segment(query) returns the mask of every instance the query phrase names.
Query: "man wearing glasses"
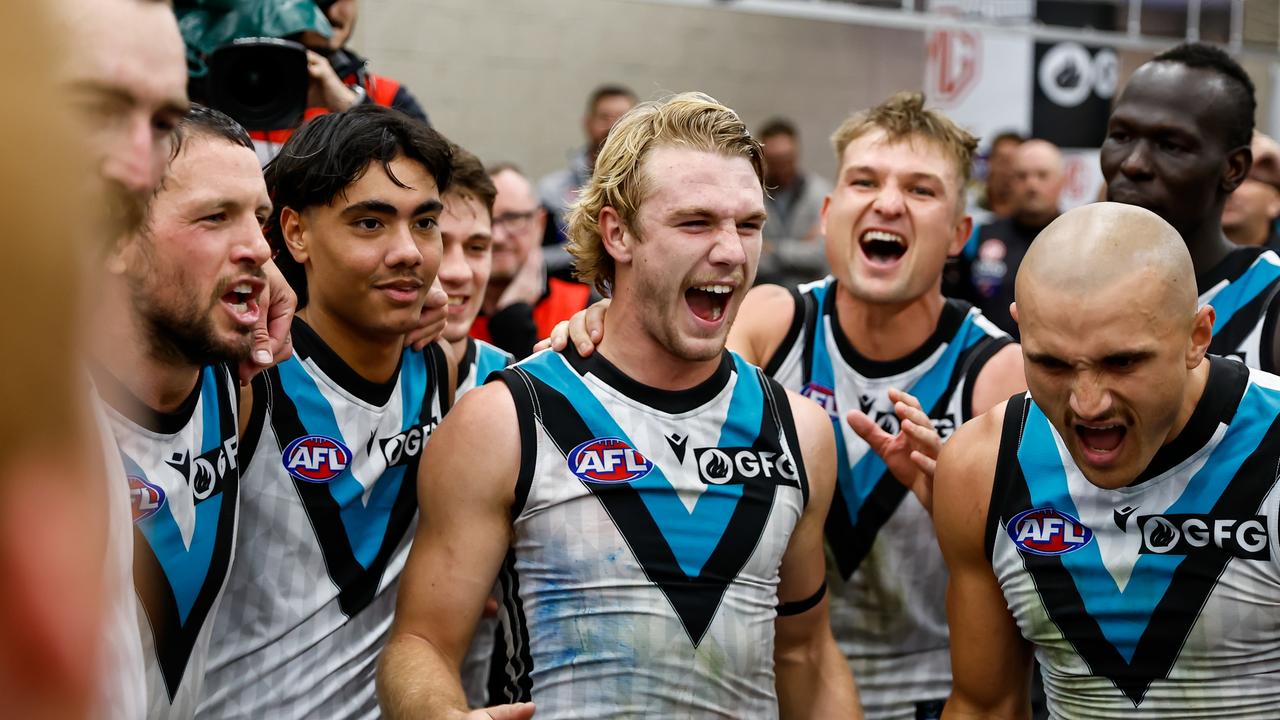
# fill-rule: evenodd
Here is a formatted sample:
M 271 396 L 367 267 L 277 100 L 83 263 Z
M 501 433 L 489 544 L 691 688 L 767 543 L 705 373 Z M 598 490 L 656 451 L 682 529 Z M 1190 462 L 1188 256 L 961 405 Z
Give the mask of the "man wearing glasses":
M 482 309 L 471 328 L 471 336 L 491 343 L 519 359 L 528 356 L 537 340 L 547 336 L 557 323 L 570 317 L 593 301 L 591 289 L 586 285 L 548 276 L 541 246 L 548 215 L 538 202 L 531 184 L 515 166 L 504 164 L 490 168 L 490 175 L 497 189 L 492 221 L 493 243 L 492 270 Z

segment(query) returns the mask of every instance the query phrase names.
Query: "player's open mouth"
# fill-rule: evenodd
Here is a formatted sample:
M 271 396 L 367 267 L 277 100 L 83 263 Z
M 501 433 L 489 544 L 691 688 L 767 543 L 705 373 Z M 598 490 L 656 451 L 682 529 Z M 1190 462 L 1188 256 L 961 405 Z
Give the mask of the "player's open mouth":
M 220 299 L 233 318 L 239 325 L 248 326 L 256 324 L 259 318 L 260 309 L 256 298 L 261 290 L 261 283 L 257 281 L 246 281 L 236 282 Z
M 1118 457 L 1127 433 L 1127 428 L 1122 424 L 1117 423 L 1103 424 L 1093 424 L 1075 423 L 1074 429 L 1081 448 L 1092 465 L 1108 465 Z
M 735 289 L 733 285 L 708 283 L 692 286 L 685 293 L 686 302 L 694 316 L 708 323 L 719 323 L 723 317 Z
M 465 310 L 470 298 L 469 295 L 448 294 L 448 312 L 451 314 L 461 313 Z
M 859 246 L 864 257 L 872 266 L 889 267 L 897 263 L 904 255 L 907 250 L 907 241 L 901 234 L 880 230 L 867 230 L 859 240 Z

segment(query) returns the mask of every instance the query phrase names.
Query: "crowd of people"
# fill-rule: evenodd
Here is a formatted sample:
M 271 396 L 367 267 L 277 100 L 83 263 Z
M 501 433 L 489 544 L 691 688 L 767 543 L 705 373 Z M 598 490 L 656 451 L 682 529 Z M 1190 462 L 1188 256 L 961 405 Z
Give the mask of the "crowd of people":
M 1280 145 L 1254 131 L 1255 85 L 1232 57 L 1208 44 L 1181 44 L 1140 66 L 1117 97 L 1100 156 L 1106 197 L 1063 213 L 1063 154 L 1049 142 L 1007 134 L 992 141 L 984 226 L 975 228 L 968 197 L 979 139 L 908 90 L 850 114 L 831 134 L 837 170 L 830 180 L 800 168 L 796 125 L 778 117 L 753 134 L 734 110 L 698 91 L 642 102 L 624 86 L 603 86 L 587 99 L 584 147 L 567 169 L 536 182 L 513 165 L 475 156 L 432 128 L 408 91 L 370 93 L 364 61 L 343 48 L 356 12 L 353 0 L 317 2 L 341 33 L 329 42 L 352 72 L 313 71 L 320 110 L 294 131 L 267 138 L 188 98 L 182 36 L 164 0 L 60 0 L 0 11 L 12 51 L 32 51 L 31 108 L 3 114 L 11 129 L 3 157 L 20 244 L 10 306 L 52 293 L 41 316 L 16 321 L 15 358 L 4 383 L 16 417 L 0 472 L 0 563 L 11 588 L 0 599 L 0 701 L 15 717 L 118 718 L 1028 718 L 1275 718 L 1280 704 L 1280 341 L 1280 258 L 1272 248 L 1280 205 Z M 66 147 L 37 158 L 32 139 L 74 136 Z

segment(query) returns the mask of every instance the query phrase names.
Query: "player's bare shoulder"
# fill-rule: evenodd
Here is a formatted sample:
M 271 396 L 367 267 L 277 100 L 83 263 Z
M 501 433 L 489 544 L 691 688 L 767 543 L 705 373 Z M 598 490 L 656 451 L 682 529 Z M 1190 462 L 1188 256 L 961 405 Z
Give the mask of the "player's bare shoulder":
M 509 505 L 514 496 L 514 482 L 519 472 L 521 456 L 521 436 L 515 402 L 510 388 L 504 382 L 491 382 L 471 390 L 458 400 L 457 405 L 446 415 L 425 449 L 420 482 L 421 488 L 430 494 L 458 491 L 440 486 L 464 480 L 469 487 L 466 492 L 473 495 L 481 494 L 503 500 Z
M 939 456 L 934 481 L 933 512 L 940 538 L 946 551 L 947 539 L 958 535 L 970 540 L 976 536 L 980 545 L 983 535 L 993 487 L 1001 437 L 1008 404 L 1008 400 L 997 404 L 988 411 L 964 424 L 944 445 Z
M 836 475 L 836 447 L 833 427 L 829 415 L 815 402 L 787 389 L 786 395 L 793 419 L 811 492 L 815 496 L 824 497 L 832 494 Z
M 755 287 L 748 291 L 739 309 L 730 332 L 728 346 L 753 364 L 764 365 L 782 343 L 795 317 L 796 303 L 790 290 L 778 285 L 764 284 Z

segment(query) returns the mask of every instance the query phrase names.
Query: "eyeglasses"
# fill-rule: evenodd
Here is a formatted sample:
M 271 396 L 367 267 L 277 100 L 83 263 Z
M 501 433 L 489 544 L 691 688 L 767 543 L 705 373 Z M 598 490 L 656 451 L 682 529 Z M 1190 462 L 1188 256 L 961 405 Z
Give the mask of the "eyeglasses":
M 492 227 L 495 231 L 501 229 L 510 234 L 519 234 L 525 232 L 531 227 L 533 219 L 538 213 L 539 208 L 521 212 L 508 212 L 492 218 Z

